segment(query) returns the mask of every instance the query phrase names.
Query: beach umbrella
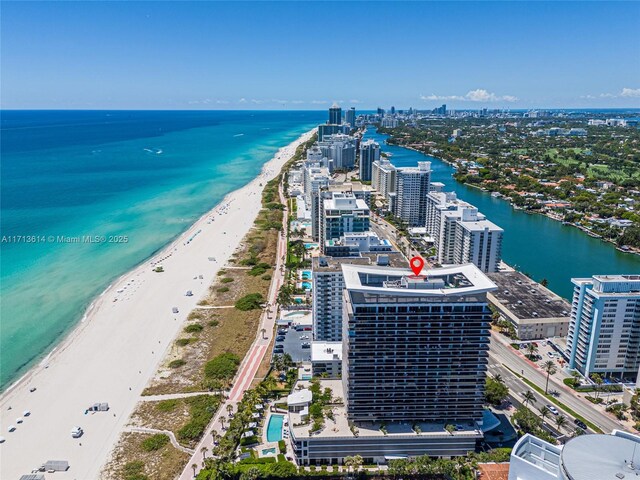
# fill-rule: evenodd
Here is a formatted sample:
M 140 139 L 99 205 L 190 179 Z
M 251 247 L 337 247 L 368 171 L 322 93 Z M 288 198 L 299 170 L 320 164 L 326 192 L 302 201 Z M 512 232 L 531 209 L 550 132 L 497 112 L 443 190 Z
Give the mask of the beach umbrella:
M 0 443 L 4 443 L 5 442 L 5 438 L 1 436 L 0 437 Z
M 16 420 L 16 423 L 20 424 L 23 423 L 23 419 L 22 417 L 18 417 Z
M 13 425 L 11 425 L 8 427 L 8 431 L 11 432 L 15 431 L 16 429 L 17 428 Z
M 31 412 L 29 410 L 25 410 L 23 413 L 23 416 L 26 417 L 30 416 Z

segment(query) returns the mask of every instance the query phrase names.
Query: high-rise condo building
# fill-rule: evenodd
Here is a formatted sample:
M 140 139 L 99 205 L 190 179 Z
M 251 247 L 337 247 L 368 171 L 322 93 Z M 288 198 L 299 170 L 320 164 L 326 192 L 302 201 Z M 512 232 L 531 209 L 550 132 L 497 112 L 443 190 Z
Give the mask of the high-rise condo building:
M 431 170 L 431 166 L 430 162 L 418 162 L 418 167 L 404 167 L 396 169 L 396 184 L 395 188 L 396 198 L 395 209 L 392 210 L 394 214 L 405 222 L 410 226 L 421 226 L 425 225 L 427 197 L 429 189 Z
M 425 222 L 427 233 L 433 237 L 437 260 L 441 265 L 472 263 L 485 273 L 498 272 L 501 259 L 503 229 L 491 222 L 472 205 L 458 200 L 454 192 L 430 192 L 426 199 L 426 213 Z
M 621 378 L 636 381 L 640 364 L 640 275 L 596 275 L 591 278 L 573 278 L 574 289 L 566 352 L 569 358 L 569 367 L 577 370 L 585 376 L 597 373 L 605 377 Z
M 323 140 L 318 142 L 318 146 L 325 157 L 329 159 L 328 167 L 331 172 L 338 170 L 348 170 L 354 167 L 356 158 L 356 141 L 354 137 L 343 134 L 326 135 Z
M 333 193 L 347 192 L 353 194 L 356 199 L 363 200 L 370 208 L 371 202 L 371 198 L 373 189 L 370 185 L 366 185 L 359 182 L 349 182 L 338 184 L 332 184 L 330 179 L 328 185 L 323 187 L 316 192 L 312 192 L 310 205 L 312 225 L 312 238 L 316 241 L 320 241 L 320 224 L 322 213 L 323 201 L 326 199 L 331 199 Z
M 390 194 L 395 194 L 396 178 L 396 168 L 387 158 L 380 158 L 380 160 L 372 162 L 372 188 L 375 190 L 388 201 Z
M 329 112 L 329 124 L 338 125 L 342 124 L 342 109 L 336 104 L 338 103 L 335 103 L 330 107 Z
M 380 160 L 380 145 L 376 142 L 372 140 L 368 140 L 360 143 L 360 159 L 359 172 L 360 180 L 365 181 L 372 181 L 372 168 L 373 162 Z
M 320 247 L 324 253 L 324 246 L 328 240 L 338 239 L 348 233 L 352 233 L 365 232 L 369 231 L 370 221 L 370 210 L 364 200 L 357 199 L 353 193 L 332 192 L 331 198 L 323 200 L 322 207 L 320 211 Z
M 348 419 L 354 422 L 435 422 L 444 420 L 481 422 L 483 417 L 484 385 L 488 355 L 490 311 L 485 294 L 497 287 L 472 264 L 423 271 L 418 277 L 405 269 L 396 269 L 373 266 L 343 265 L 344 284 L 343 317 L 343 387 Z
M 345 112 L 345 120 L 347 124 L 349 124 L 352 129 L 355 128 L 356 118 L 356 112 L 355 107 L 351 107 L 350 109 Z

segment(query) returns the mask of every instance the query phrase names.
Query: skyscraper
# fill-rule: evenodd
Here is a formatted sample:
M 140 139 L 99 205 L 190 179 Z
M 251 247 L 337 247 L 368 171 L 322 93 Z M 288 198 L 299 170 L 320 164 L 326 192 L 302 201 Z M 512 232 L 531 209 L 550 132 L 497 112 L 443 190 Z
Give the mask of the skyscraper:
M 378 161 L 380 158 L 380 145 L 376 142 L 372 140 L 368 140 L 360 143 L 360 159 L 359 172 L 360 180 L 367 181 L 371 181 L 372 177 L 372 165 L 374 161 Z
M 339 125 L 342 124 L 342 109 L 336 104 L 338 103 L 335 103 L 330 107 L 329 112 L 329 124 L 335 125 Z
M 597 275 L 590 278 L 573 278 L 574 290 L 571 315 L 567 340 L 567 353 L 569 357 L 569 367 L 577 370 L 585 376 L 597 373 L 603 376 L 636 380 L 640 366 L 640 275 Z
M 419 277 L 404 269 L 343 264 L 342 268 L 344 277 L 343 344 L 343 384 L 348 420 L 356 422 L 396 422 L 471 421 L 482 421 L 484 384 L 488 354 L 490 311 L 485 295 L 496 286 L 472 264 L 423 271 Z
M 356 114 L 356 112 L 355 107 L 351 107 L 350 109 L 345 112 L 345 122 L 351 126 L 351 128 L 355 128 Z
M 392 210 L 395 215 L 400 218 L 410 226 L 424 226 L 426 217 L 426 211 L 427 197 L 429 190 L 431 167 L 431 162 L 419 162 L 417 167 L 404 167 L 396 169 L 396 199 L 395 210 Z

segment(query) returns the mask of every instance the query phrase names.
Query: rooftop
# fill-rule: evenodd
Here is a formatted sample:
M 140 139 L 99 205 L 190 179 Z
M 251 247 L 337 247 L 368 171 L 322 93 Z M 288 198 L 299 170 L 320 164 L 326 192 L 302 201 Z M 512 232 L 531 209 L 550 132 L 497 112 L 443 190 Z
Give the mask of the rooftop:
M 483 435 L 475 423 L 458 425 L 459 430 L 450 433 L 445 430 L 445 423 L 386 423 L 387 436 L 380 429 L 382 423 L 355 423 L 358 437 L 412 436 L 447 436 L 452 435 L 480 437 Z M 310 434 L 310 423 L 301 424 L 300 414 L 294 413 L 289 413 L 289 426 L 294 437 L 299 438 L 309 437 L 320 438 L 338 438 L 345 437 L 352 438 L 356 436 L 352 430 L 347 419 L 346 407 L 342 404 L 333 404 L 334 420 L 326 418 L 323 429 L 316 433 Z M 341 380 L 320 380 L 321 389 L 330 388 L 334 399 L 344 399 L 344 392 Z M 310 382 L 302 381 L 295 386 L 310 386 Z M 413 426 L 418 426 L 421 433 L 416 433 Z
M 311 358 L 312 362 L 322 362 L 338 360 L 342 360 L 342 342 L 314 342 L 311 343 Z
M 489 278 L 497 285 L 498 289 L 490 293 L 490 300 L 510 312 L 518 319 L 526 319 L 535 318 L 539 319 L 552 318 L 568 318 L 572 307 L 568 302 L 523 274 L 516 271 L 488 273 Z
M 405 268 L 399 268 L 376 266 L 367 266 L 343 264 L 342 268 L 345 280 L 345 287 L 350 290 L 369 293 L 392 294 L 398 294 L 402 296 L 443 296 L 477 294 L 488 292 L 496 288 L 495 284 L 473 264 L 453 265 L 430 269 L 425 269 L 417 276 Z
M 373 253 L 360 253 L 360 257 L 314 257 L 312 260 L 312 270 L 320 272 L 334 272 L 341 271 L 342 265 L 346 264 L 361 265 L 365 266 L 370 265 L 376 265 L 381 262 L 395 268 L 406 268 L 408 264 L 407 260 L 398 252 L 391 251 L 383 254 Z
M 599 434 L 579 436 L 568 441 L 562 450 L 560 457 L 562 466 L 569 478 L 575 479 L 619 480 L 627 478 L 637 477 L 640 473 L 640 437 L 615 430 L 611 435 Z
M 312 400 L 312 394 L 309 389 L 303 388 L 305 389 L 297 390 L 293 391 L 287 398 L 287 403 L 289 406 L 296 405 L 304 405 L 309 404 Z

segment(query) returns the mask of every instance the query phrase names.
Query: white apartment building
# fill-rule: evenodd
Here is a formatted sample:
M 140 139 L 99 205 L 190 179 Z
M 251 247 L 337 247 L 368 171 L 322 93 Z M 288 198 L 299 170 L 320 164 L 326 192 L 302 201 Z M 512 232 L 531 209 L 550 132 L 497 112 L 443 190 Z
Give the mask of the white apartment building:
M 590 278 L 573 278 L 574 289 L 566 352 L 569 358 L 569 367 L 577 370 L 585 376 L 597 373 L 605 377 L 621 378 L 636 381 L 640 364 L 640 275 L 597 275 Z
M 382 158 L 379 160 L 372 163 L 372 188 L 375 190 L 388 201 L 390 194 L 395 193 L 396 179 L 396 168 L 387 158 Z
M 396 169 L 395 188 L 396 198 L 393 213 L 405 222 L 410 226 L 423 226 L 426 215 L 427 196 L 429 192 L 431 170 L 431 162 L 418 162 L 418 167 L 404 167 Z
M 433 237 L 437 260 L 441 265 L 472 263 L 485 273 L 498 272 L 501 256 L 503 229 L 491 222 L 472 205 L 466 202 L 460 201 L 453 192 L 432 192 L 427 195 L 425 224 L 429 235 Z

